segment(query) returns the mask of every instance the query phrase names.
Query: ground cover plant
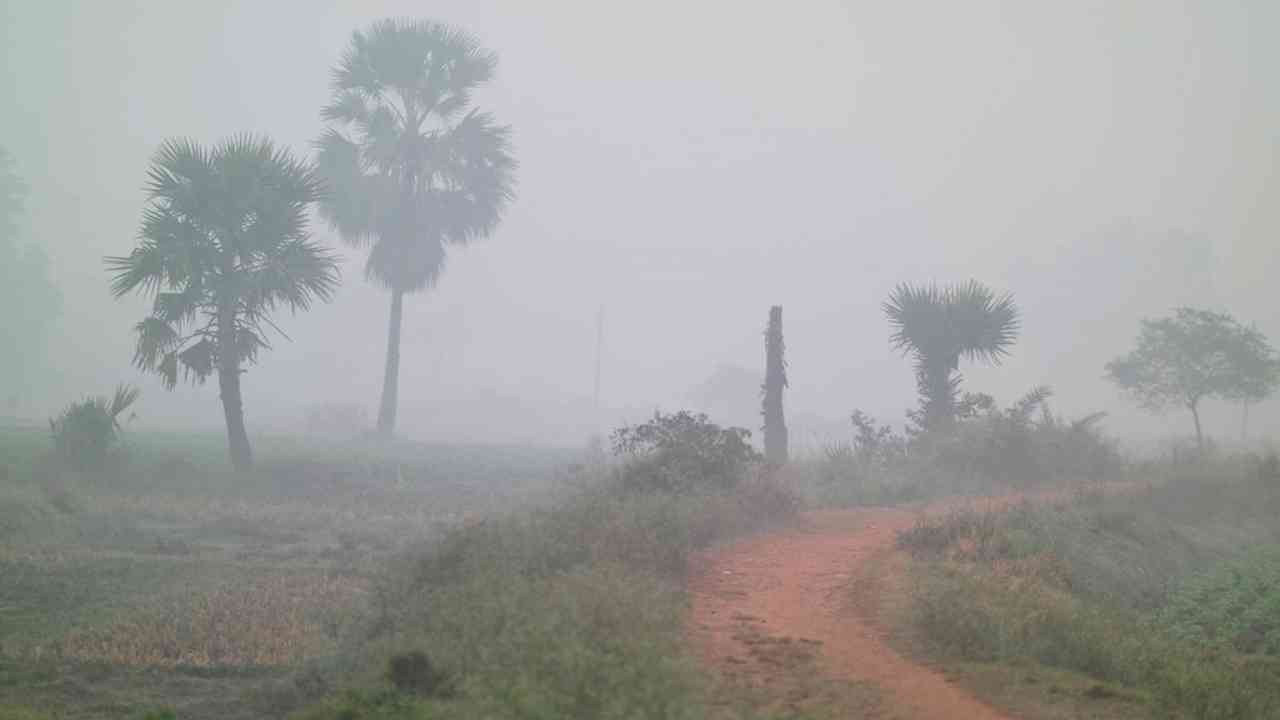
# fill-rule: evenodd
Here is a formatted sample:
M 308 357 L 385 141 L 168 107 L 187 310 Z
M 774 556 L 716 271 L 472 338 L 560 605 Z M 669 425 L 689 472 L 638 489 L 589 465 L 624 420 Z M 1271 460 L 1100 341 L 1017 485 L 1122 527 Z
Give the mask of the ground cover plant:
M 925 519 L 899 537 L 899 546 L 911 553 L 914 583 L 899 621 L 905 643 L 919 653 L 959 665 L 1042 668 L 1087 679 L 1082 689 L 1103 698 L 1126 697 L 1145 714 L 1193 718 L 1270 718 L 1280 711 L 1280 666 L 1275 653 L 1276 554 L 1280 538 L 1273 520 L 1280 505 L 1280 489 L 1249 470 L 1249 462 L 1235 461 L 1184 468 L 1168 481 L 1119 495 L 1083 490 L 1070 499 L 1041 506 L 1026 504 L 1002 513 L 971 511 Z
M 276 716 L 315 693 L 313 667 L 338 654 L 346 637 L 369 612 L 379 569 L 402 549 L 476 516 L 543 502 L 551 489 L 563 485 L 574 452 L 492 447 L 434 447 L 403 443 L 327 442 L 321 445 L 298 439 L 259 437 L 257 469 L 241 475 L 226 468 L 224 439 L 216 435 L 126 432 L 119 450 L 125 462 L 90 471 L 77 469 L 55 456 L 47 427 L 0 427 L 0 654 L 0 714 L 25 712 L 33 717 L 134 718 L 167 707 L 183 718 Z
M 691 553 L 712 543 L 786 522 L 798 508 L 794 498 L 750 456 L 727 477 L 722 463 L 738 463 L 740 431 L 719 428 L 704 417 L 659 414 L 649 425 L 623 429 L 615 437 L 649 437 L 664 429 L 672 432 L 605 474 L 574 489 L 550 506 L 476 521 L 402 557 L 375 591 L 374 611 L 361 641 L 344 657 L 332 683 L 345 689 L 297 716 L 302 718 L 375 717 L 520 717 L 667 718 L 704 717 L 711 705 L 710 689 L 682 646 L 683 578 Z M 414 663 L 444 678 L 429 684 L 450 689 L 446 694 L 408 691 L 392 680 L 409 653 L 421 653 L 425 660 Z M 692 456 L 720 471 L 705 475 L 689 464 Z M 620 442 L 617 452 L 632 457 L 634 447 Z M 699 449 L 700 453 L 663 452 L 662 448 Z M 647 482 L 653 478 L 684 478 L 678 483 Z

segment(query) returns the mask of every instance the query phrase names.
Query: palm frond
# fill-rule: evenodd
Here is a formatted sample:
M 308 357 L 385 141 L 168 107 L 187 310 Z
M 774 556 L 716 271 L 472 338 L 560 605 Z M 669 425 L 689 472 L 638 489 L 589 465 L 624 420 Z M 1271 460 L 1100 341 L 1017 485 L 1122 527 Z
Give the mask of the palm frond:
M 997 365 L 1007 355 L 1018 334 L 1020 327 L 1019 314 L 1011 295 L 996 296 L 994 292 L 974 279 L 966 283 L 948 288 L 944 295 L 943 301 L 947 308 L 949 324 L 953 331 L 953 337 L 963 355 L 972 361 L 982 361 Z
M 514 195 L 515 162 L 510 149 L 510 128 L 497 125 L 489 115 L 470 109 L 472 90 L 490 80 L 496 67 L 496 56 L 482 49 L 474 36 L 442 24 L 415 20 L 381 20 L 353 34 L 349 46 L 333 73 L 333 99 L 321 115 L 342 129 L 331 128 L 318 140 L 318 169 L 332 192 L 321 208 L 322 217 L 351 245 L 372 245 L 365 269 L 366 277 L 385 286 L 407 292 L 432 286 L 443 267 L 445 244 L 465 243 L 492 233 Z
M 111 418 L 113 426 L 118 430 L 120 429 L 119 417 L 126 410 L 133 405 L 140 395 L 140 389 L 122 383 L 116 387 L 112 398 L 107 408 L 107 413 Z

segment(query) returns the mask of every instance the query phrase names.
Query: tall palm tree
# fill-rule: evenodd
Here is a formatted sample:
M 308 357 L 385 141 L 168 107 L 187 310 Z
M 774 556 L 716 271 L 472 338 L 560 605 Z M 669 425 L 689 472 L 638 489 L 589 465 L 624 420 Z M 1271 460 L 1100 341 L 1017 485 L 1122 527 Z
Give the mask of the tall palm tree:
M 937 285 L 915 286 L 905 283 L 896 287 L 882 307 L 894 331 L 891 340 L 892 346 L 914 357 L 918 391 L 921 395 L 924 429 L 938 429 L 949 425 L 955 416 L 960 377 L 957 373 L 960 359 L 999 364 L 1017 337 L 1020 324 L 1018 311 L 1010 294 L 997 297 L 993 291 L 973 280 L 941 289 Z
M 277 309 L 307 310 L 315 299 L 328 300 L 340 282 L 335 257 L 310 239 L 308 208 L 322 197 L 322 183 L 311 167 L 267 139 L 241 135 L 207 149 L 187 140 L 169 140 L 159 148 L 149 172 L 146 187 L 149 203 L 143 215 L 139 244 L 128 256 L 107 258 L 114 297 L 137 291 L 155 298 L 151 314 L 136 325 L 137 341 L 134 362 L 140 368 L 157 372 L 170 390 L 176 385 L 180 365 L 186 378 L 199 383 L 217 373 L 232 465 L 238 470 L 248 469 L 253 461 L 244 422 L 240 375 L 269 346 L 266 327 L 276 328 L 269 315 Z
M 4 148 L 0 146 L 0 248 L 7 249 L 16 234 L 16 219 L 22 212 L 28 187 L 12 170 L 13 158 Z
M 509 150 L 510 127 L 496 125 L 492 117 L 471 107 L 471 93 L 492 77 L 497 60 L 470 36 L 445 25 L 424 21 L 384 20 L 353 34 L 351 44 L 332 76 L 333 101 L 322 110 L 322 118 L 334 125 L 319 140 L 318 166 L 334 192 L 320 207 L 323 215 L 349 245 L 369 248 L 365 277 L 391 291 L 391 301 L 385 370 L 377 427 L 388 436 L 394 431 L 397 408 L 403 296 L 432 286 L 443 269 L 448 244 L 465 244 L 492 233 L 514 194 L 515 161 Z

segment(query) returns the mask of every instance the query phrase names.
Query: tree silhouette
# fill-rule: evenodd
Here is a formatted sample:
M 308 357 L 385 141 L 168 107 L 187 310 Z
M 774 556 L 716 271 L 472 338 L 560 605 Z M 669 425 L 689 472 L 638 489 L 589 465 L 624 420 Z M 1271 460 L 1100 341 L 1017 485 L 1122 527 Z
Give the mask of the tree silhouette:
M 334 192 L 323 202 L 321 212 L 349 245 L 369 248 L 365 277 L 391 291 L 391 303 L 383 387 L 377 423 L 380 433 L 393 433 L 397 412 L 403 295 L 432 287 L 443 269 L 448 244 L 462 245 L 492 233 L 513 196 L 515 161 L 509 151 L 509 127 L 496 125 L 491 116 L 470 107 L 472 91 L 492 78 L 497 60 L 469 35 L 445 25 L 423 21 L 384 20 L 354 34 L 347 52 L 332 74 L 333 101 L 322 110 L 323 119 L 334 124 L 319 140 L 319 168 Z
M 1018 311 L 1010 295 L 999 296 L 975 280 L 941 289 L 933 284 L 926 286 L 899 285 L 881 306 L 893 329 L 892 346 L 914 357 L 917 386 L 921 399 L 924 430 L 945 428 L 954 420 L 960 381 L 958 370 L 960 358 L 998 364 L 1016 339 L 1020 324 Z
M 265 328 L 276 327 L 269 316 L 277 309 L 307 310 L 315 299 L 329 300 L 338 285 L 338 269 L 333 256 L 310 239 L 307 209 L 322 196 L 321 183 L 311 167 L 264 138 L 241 135 L 207 149 L 187 140 L 167 140 L 153 159 L 146 186 L 149 203 L 143 217 L 139 244 L 128 256 L 107 258 L 115 297 L 138 291 L 155 298 L 151 314 L 136 325 L 137 342 L 134 360 L 137 367 L 157 372 L 170 390 L 176 385 L 180 366 L 186 378 L 198 383 L 217 373 L 232 465 L 238 470 L 248 469 L 253 461 L 244 421 L 240 375 L 269 345 Z
M 19 220 L 24 213 L 28 187 L 12 169 L 12 157 L 0 147 L 0 256 L 5 260 L 0 266 L 0 306 L 9 310 L 4 331 L 0 336 L 0 411 L 16 412 L 19 400 L 30 395 L 46 379 L 51 366 L 47 351 L 47 341 L 54 322 L 62 307 L 62 297 L 51 278 L 48 258 L 37 243 L 22 243 Z
M 1146 409 L 1157 413 L 1171 406 L 1182 406 L 1192 412 L 1198 447 L 1203 452 L 1204 440 L 1199 405 L 1204 398 L 1214 397 L 1230 400 L 1255 402 L 1269 396 L 1280 383 L 1280 359 L 1265 337 L 1255 329 L 1241 325 L 1229 314 L 1184 307 L 1176 309 L 1172 317 L 1143 320 L 1135 350 L 1106 364 L 1107 377 Z

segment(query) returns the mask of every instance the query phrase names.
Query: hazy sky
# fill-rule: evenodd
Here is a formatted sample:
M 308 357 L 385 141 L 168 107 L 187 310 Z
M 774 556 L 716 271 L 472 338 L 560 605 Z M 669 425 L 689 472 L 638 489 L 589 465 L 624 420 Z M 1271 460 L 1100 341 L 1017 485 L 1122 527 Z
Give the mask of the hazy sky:
M 1142 435 L 1190 428 L 1184 417 L 1155 420 L 1138 412 L 1102 380 L 1102 364 L 1129 348 L 1139 319 L 1187 302 L 1230 311 L 1280 340 L 1275 280 L 1280 274 L 1280 56 L 1274 46 L 1280 3 L 1152 0 L 1077 2 L 516 2 L 69 2 L 10 0 L 0 5 L 0 139 L 31 186 L 26 236 L 47 247 L 66 299 L 54 360 L 66 381 L 35 413 L 125 379 L 143 385 L 140 423 L 217 425 L 221 417 L 215 384 L 169 393 L 131 368 L 131 328 L 146 306 L 109 300 L 101 257 L 131 249 L 143 206 L 142 183 L 151 152 L 171 135 L 211 142 L 241 131 L 264 133 L 305 153 L 323 128 L 318 112 L 329 96 L 329 73 L 354 29 L 386 16 L 425 17 L 465 27 L 501 57 L 496 81 L 476 97 L 479 105 L 514 127 L 520 196 L 495 236 L 452 255 L 440 286 L 406 302 L 401 425 L 423 438 L 578 442 L 590 422 L 596 312 L 605 308 L 604 425 L 631 409 L 674 408 L 721 363 L 759 370 L 768 306 L 783 304 L 791 375 L 790 412 L 841 421 L 855 406 L 897 422 L 915 399 L 909 362 L 890 351 L 880 303 L 897 282 L 976 279 L 1014 293 L 1025 315 L 1023 336 L 1004 367 L 963 369 L 969 389 L 989 391 L 1006 403 L 1035 383 L 1052 385 L 1067 415 L 1110 409 L 1116 431 Z M 245 378 L 250 430 L 293 422 L 310 405 L 336 401 L 376 408 L 385 341 L 388 296 L 363 281 L 359 254 L 346 249 L 345 284 L 335 303 L 281 323 L 289 334 Z M 1238 409 L 1214 406 L 1206 423 L 1216 434 L 1239 434 Z M 1254 429 L 1280 433 L 1275 400 L 1254 412 Z

